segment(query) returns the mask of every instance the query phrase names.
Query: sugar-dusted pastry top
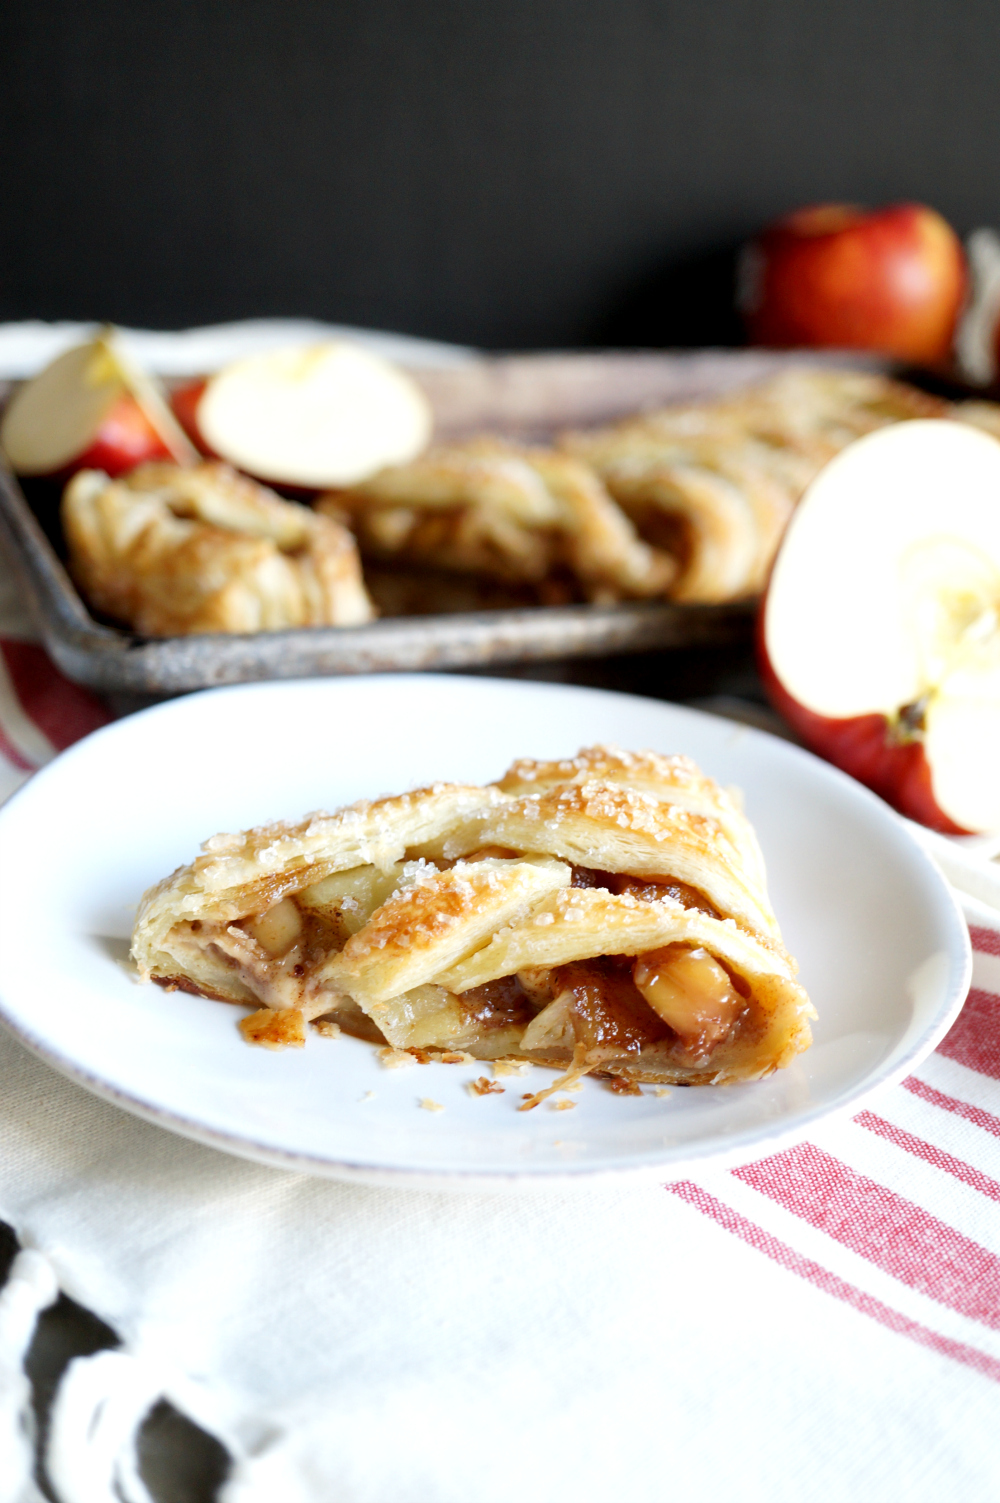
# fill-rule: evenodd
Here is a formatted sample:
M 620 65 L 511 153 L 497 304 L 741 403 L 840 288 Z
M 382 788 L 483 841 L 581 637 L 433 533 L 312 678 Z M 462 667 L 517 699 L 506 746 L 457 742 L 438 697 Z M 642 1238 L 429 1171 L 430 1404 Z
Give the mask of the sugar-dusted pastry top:
M 628 1081 L 704 1084 L 756 1079 L 788 1063 L 810 1043 L 810 1007 L 768 901 L 760 847 L 737 802 L 686 758 L 597 746 L 558 762 L 517 761 L 497 783 L 485 786 L 446 784 L 207 840 L 200 856 L 144 894 L 133 935 L 133 954 L 144 978 L 255 1009 L 240 1026 L 248 1039 L 274 1047 L 304 1041 L 306 1021 L 320 1021 L 398 1050 L 463 1051 L 485 1060 L 512 1056 L 565 1070 L 564 1080 L 594 1071 Z
M 101 471 L 80 471 L 67 486 L 62 502 L 62 520 L 74 576 L 91 604 L 143 634 L 157 636 L 203 632 L 245 632 L 308 625 L 355 625 L 372 619 L 373 610 L 363 583 L 356 546 L 349 531 L 332 519 L 280 498 L 273 492 L 218 462 L 189 467 L 151 462 L 114 482 Z
M 344 516 L 356 533 L 366 557 L 481 576 L 510 583 L 542 587 L 561 577 L 580 598 L 606 602 L 664 595 L 676 571 L 671 560 L 640 540 L 631 522 L 610 497 L 593 469 L 564 454 L 540 448 L 515 447 L 495 439 L 482 438 L 437 448 L 408 463 L 383 469 L 373 478 L 350 489 L 331 493 L 318 503 L 320 511 Z

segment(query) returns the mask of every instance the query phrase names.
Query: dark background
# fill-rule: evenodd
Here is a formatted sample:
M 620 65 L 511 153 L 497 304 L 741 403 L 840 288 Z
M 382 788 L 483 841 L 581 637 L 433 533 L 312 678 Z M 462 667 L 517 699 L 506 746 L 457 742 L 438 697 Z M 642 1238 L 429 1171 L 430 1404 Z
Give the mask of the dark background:
M 766 220 L 800 203 L 833 197 L 875 203 L 916 197 L 936 205 L 963 234 L 980 223 L 1000 225 L 1000 0 L 347 0 L 4 0 L 0 12 L 0 318 L 102 318 L 165 328 L 259 315 L 307 315 L 499 347 L 726 342 L 739 336 L 727 303 L 732 247 Z

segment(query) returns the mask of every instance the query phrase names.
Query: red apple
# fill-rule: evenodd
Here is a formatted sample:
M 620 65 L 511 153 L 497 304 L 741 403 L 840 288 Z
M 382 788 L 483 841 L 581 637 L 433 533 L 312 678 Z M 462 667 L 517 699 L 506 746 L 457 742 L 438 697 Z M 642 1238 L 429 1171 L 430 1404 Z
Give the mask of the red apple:
M 127 472 L 145 460 L 164 459 L 186 463 L 196 456 L 153 384 L 125 358 L 110 331 L 88 344 L 66 351 L 14 394 L 0 425 L 0 441 L 15 471 L 26 476 L 67 476 L 83 468 L 101 469 L 113 476 Z
M 198 405 L 207 385 L 207 378 L 199 378 L 174 390 L 170 397 L 170 405 L 174 415 L 190 440 L 202 453 L 209 453 L 208 449 L 198 427 L 197 418 Z
M 206 380 L 174 393 L 174 412 L 198 446 L 260 480 L 286 488 L 325 489 L 352 485 L 387 465 L 411 460 L 429 442 L 433 421 L 430 405 L 417 384 L 404 372 L 357 345 L 338 341 L 272 351 L 238 360 Z
M 937 419 L 896 425 L 861 438 L 830 462 L 808 489 L 788 529 L 774 566 L 759 625 L 762 672 L 773 703 L 812 749 L 877 791 L 904 814 L 945 833 L 1000 832 L 1000 442 L 969 426 Z
M 825 204 L 802 209 L 775 223 L 745 249 L 740 269 L 739 301 L 752 342 L 777 347 L 832 347 L 869 349 L 917 364 L 935 364 L 948 360 L 966 286 L 965 258 L 958 238 L 940 214 L 920 204 L 901 204 L 873 212 L 842 204 Z

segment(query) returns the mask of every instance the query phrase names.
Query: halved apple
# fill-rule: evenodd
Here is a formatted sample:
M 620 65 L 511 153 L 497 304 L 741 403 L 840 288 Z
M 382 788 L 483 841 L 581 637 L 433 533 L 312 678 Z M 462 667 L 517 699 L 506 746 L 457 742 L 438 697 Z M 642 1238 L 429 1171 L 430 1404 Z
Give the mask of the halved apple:
M 83 468 L 101 469 L 112 476 L 122 475 L 147 459 L 171 459 L 189 464 L 198 457 L 153 382 L 130 362 L 110 329 L 89 343 L 66 351 L 14 394 L 0 426 L 0 441 L 15 471 L 25 476 L 67 476 Z
M 821 472 L 800 503 L 775 562 L 760 622 L 761 667 L 774 704 L 811 748 L 871 787 L 910 817 L 946 833 L 1000 832 L 1000 441 L 963 424 L 937 420 L 908 422 L 867 435 L 846 449 Z
M 174 394 L 175 411 L 200 447 L 260 480 L 287 486 L 322 489 L 354 484 L 385 466 L 414 458 L 429 442 L 433 420 L 428 401 L 413 379 L 386 361 L 348 342 L 333 342 L 268 352 L 238 360 L 207 380 L 200 391 L 197 384 Z

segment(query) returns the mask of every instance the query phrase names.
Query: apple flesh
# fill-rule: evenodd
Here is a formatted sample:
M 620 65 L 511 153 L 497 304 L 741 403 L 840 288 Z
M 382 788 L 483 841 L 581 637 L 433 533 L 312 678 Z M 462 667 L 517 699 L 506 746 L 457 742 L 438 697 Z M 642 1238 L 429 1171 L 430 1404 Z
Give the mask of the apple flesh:
M 27 476 L 67 477 L 83 468 L 101 469 L 111 476 L 123 475 L 144 461 L 166 459 L 186 463 L 196 456 L 153 385 L 124 358 L 111 333 L 65 352 L 17 392 L 7 407 L 0 430 L 0 442 L 15 472 Z
M 844 204 L 825 204 L 802 209 L 777 222 L 746 248 L 741 262 L 739 302 L 753 343 L 778 347 L 827 347 L 869 349 L 917 364 L 935 365 L 948 360 L 965 293 L 966 265 L 960 241 L 945 220 L 933 210 L 919 204 L 902 204 L 871 212 Z
M 174 393 L 174 411 L 198 446 L 262 481 L 284 487 L 327 489 L 355 484 L 387 465 L 406 462 L 421 452 L 430 439 L 434 419 L 427 399 L 411 377 L 379 357 L 346 342 L 335 342 L 268 352 L 237 361 L 198 385 Z
M 908 422 L 867 435 L 846 449 L 821 472 L 799 504 L 776 560 L 759 622 L 760 667 L 772 702 L 812 749 L 869 786 L 908 816 L 947 834 L 1000 832 L 1000 442 L 964 424 L 938 420 Z

